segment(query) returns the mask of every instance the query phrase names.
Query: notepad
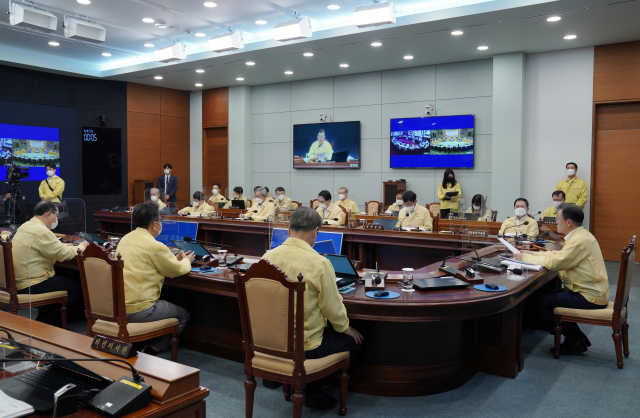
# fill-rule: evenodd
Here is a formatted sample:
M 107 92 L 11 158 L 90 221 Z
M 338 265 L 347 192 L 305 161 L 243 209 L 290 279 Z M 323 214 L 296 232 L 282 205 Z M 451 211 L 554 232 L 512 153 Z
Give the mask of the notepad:
M 508 242 L 502 238 L 498 238 L 499 241 L 503 244 L 514 254 L 519 254 L 520 252 L 520 251 Z
M 14 418 L 35 413 L 34 412 L 34 408 L 30 405 L 24 402 L 15 399 L 7 395 L 0 389 L 0 418 Z

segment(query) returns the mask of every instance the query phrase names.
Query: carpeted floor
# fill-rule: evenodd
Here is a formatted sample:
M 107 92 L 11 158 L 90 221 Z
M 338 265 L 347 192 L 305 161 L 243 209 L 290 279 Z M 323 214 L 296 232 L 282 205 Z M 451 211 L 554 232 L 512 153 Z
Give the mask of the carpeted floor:
M 348 403 L 348 417 L 415 417 L 432 416 L 457 418 L 464 417 L 542 417 L 583 417 L 636 416 L 640 410 L 640 343 L 640 266 L 636 266 L 629 304 L 630 344 L 630 357 L 624 359 L 624 369 L 618 370 L 610 327 L 581 326 L 593 344 L 587 353 L 575 356 L 563 356 L 556 361 L 548 350 L 553 344 L 552 336 L 541 331 L 525 330 L 523 337 L 525 368 L 515 380 L 482 373 L 478 373 L 461 388 L 437 395 L 409 398 L 391 398 L 377 397 L 349 392 Z M 201 385 L 211 389 L 211 394 L 207 401 L 207 417 L 241 418 L 245 416 L 243 382 L 245 378 L 242 364 L 186 349 L 179 349 L 179 362 L 201 369 Z M 292 416 L 292 405 L 284 400 L 281 388 L 273 390 L 263 387 L 259 381 L 255 399 L 254 418 L 276 418 Z M 611 300 L 614 296 L 619 263 L 606 262 L 611 284 Z M 304 408 L 303 415 L 307 417 L 336 417 L 338 410 L 316 411 Z M 84 334 L 86 323 L 79 320 L 68 327 L 74 331 Z M 331 388 L 328 392 L 337 398 L 337 390 Z M 168 353 L 162 353 L 161 357 L 168 358 Z

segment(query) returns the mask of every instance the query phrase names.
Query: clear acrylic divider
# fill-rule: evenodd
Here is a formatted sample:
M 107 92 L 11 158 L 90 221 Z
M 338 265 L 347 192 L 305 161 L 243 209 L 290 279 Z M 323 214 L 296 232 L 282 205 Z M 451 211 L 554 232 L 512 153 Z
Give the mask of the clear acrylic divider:
M 85 203 L 82 199 L 74 198 L 65 198 L 59 203 L 54 203 L 58 209 L 58 225 L 53 231 L 55 234 L 76 235 L 80 232 L 86 232 L 86 207 Z

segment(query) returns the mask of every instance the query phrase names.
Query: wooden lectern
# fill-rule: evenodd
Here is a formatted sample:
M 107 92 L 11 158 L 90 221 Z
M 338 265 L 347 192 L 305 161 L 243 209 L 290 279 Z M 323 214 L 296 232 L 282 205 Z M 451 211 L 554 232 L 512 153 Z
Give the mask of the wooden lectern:
M 155 180 L 134 180 L 134 204 L 144 203 L 145 199 L 145 191 L 152 188 L 156 187 L 155 184 Z
M 406 181 L 384 181 L 383 184 L 383 194 L 384 206 L 385 210 L 389 206 L 395 203 L 397 191 L 400 189 L 407 191 Z

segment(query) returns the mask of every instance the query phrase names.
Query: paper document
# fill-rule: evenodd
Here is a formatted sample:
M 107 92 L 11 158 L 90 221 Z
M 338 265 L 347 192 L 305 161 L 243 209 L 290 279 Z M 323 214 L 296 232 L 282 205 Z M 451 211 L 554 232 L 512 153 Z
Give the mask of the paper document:
M 506 266 L 510 270 L 514 269 L 512 268 L 514 267 L 518 267 L 522 269 L 536 271 L 540 271 L 543 267 L 544 266 L 527 263 L 521 262 L 520 262 L 516 260 L 502 260 L 500 265 Z
M 317 153 L 316 155 L 317 159 L 320 163 L 321 160 L 322 162 L 326 161 L 327 155 L 326 151 L 321 153 Z
M 520 251 L 508 242 L 502 238 L 498 238 L 499 241 L 503 244 L 514 254 L 519 254 L 520 252 Z
M 415 230 L 415 227 L 402 227 L 401 229 L 405 231 L 410 231 Z M 421 227 L 417 227 L 422 231 L 427 231 L 423 228 Z
M 32 406 L 26 403 L 8 396 L 0 389 L 0 418 L 12 418 L 19 417 L 25 415 L 33 414 L 34 410 Z

